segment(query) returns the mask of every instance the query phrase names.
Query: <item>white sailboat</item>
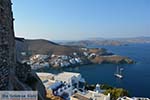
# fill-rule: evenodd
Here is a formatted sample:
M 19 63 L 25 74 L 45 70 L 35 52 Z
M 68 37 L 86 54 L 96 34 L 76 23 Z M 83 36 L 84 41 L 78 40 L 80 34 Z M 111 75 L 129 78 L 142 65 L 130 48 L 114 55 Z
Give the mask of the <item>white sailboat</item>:
M 123 68 L 119 68 L 117 65 L 117 72 L 114 74 L 117 78 L 122 79 L 123 77 L 123 76 L 121 72 L 122 72 Z

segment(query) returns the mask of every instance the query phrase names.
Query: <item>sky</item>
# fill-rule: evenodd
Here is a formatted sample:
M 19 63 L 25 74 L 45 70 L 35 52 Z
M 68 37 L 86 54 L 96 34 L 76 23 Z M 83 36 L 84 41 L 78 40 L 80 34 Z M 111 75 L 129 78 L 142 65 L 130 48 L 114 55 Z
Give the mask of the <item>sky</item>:
M 60 40 L 77 40 L 91 38 L 99 37 L 108 38 L 129 37 L 150 36 L 150 0 L 12 0 L 13 4 L 13 12 L 15 20 L 14 22 L 15 32 L 16 36 L 31 39 L 37 39 Z

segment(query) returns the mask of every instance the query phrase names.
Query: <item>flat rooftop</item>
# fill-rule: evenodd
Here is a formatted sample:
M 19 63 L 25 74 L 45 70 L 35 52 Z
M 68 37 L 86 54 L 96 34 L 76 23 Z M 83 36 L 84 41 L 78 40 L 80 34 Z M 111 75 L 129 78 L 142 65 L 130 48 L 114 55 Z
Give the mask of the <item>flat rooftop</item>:
M 49 73 L 44 73 L 38 72 L 36 73 L 42 81 L 48 79 L 46 80 L 50 79 L 48 80 L 54 80 L 54 76 L 56 75 Z
M 101 93 L 97 93 L 92 91 L 90 91 L 84 96 L 88 98 L 90 97 L 95 98 L 97 100 L 105 100 L 106 97 L 107 96 Z
M 89 98 L 92 98 L 96 100 L 105 100 L 105 99 L 107 96 L 103 94 L 94 92 L 92 91 L 88 91 L 87 93 L 83 95 L 84 94 L 78 93 L 77 93 L 72 96 L 73 98 L 77 98 L 79 100 L 92 100 Z
M 62 73 L 61 73 L 55 76 L 55 80 L 67 81 L 73 77 L 77 77 L 80 76 L 80 73 L 76 73 L 68 72 L 64 72 Z

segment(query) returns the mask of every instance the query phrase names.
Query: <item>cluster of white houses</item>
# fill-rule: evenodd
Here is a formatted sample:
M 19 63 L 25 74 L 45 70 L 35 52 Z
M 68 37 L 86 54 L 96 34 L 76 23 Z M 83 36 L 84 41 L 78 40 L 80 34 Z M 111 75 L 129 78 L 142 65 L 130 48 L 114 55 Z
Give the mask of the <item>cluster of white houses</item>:
M 30 64 L 32 69 L 36 69 L 43 68 L 51 66 L 56 67 L 67 67 L 72 66 L 79 65 L 83 63 L 80 57 L 75 57 L 75 52 L 73 57 L 65 55 L 53 55 L 55 54 L 51 55 L 52 56 L 38 54 L 31 57 L 30 58 L 29 62 L 27 63 Z
M 49 58 L 49 56 L 48 55 L 44 55 L 38 54 L 36 55 L 35 55 L 29 58 L 31 59 L 28 61 L 28 64 L 31 65 L 31 68 L 37 70 L 35 69 L 39 69 L 44 67 L 45 69 L 45 67 L 48 68 L 50 66 L 48 61 L 45 60 Z
M 30 57 L 29 61 L 27 62 L 31 65 L 32 69 L 37 69 L 51 66 L 54 67 L 67 67 L 79 65 L 90 63 L 89 59 L 91 59 L 95 57 L 101 55 L 105 55 L 103 54 L 107 55 L 108 54 L 105 50 L 97 49 L 96 50 L 90 49 L 92 51 L 90 51 L 86 48 L 80 48 L 82 52 L 79 53 L 75 52 L 74 52 L 69 55 L 60 55 L 52 54 L 50 55 L 36 54 Z M 97 52 L 94 52 L 95 51 Z
M 80 65 L 87 64 L 91 62 L 91 59 L 94 59 L 95 57 L 102 56 L 110 56 L 111 54 L 111 56 L 114 54 L 107 52 L 105 49 L 101 48 L 103 49 L 97 48 L 90 49 L 86 48 L 80 48 L 80 51 L 82 52 L 73 52 L 67 55 L 64 54 L 60 55 L 52 54 L 50 55 L 36 54 L 30 57 L 29 63 L 32 67 L 32 69 L 37 69 L 43 67 L 45 67 L 46 64 L 46 68 L 48 66 L 47 63 L 49 63 L 49 66 L 56 67 L 67 67 Z
M 37 73 L 37 74 L 43 82 L 43 83 L 48 90 L 52 91 L 54 95 L 59 96 L 65 99 L 66 100 L 110 100 L 110 94 L 106 95 L 103 94 L 99 89 L 100 89 L 99 85 L 97 85 L 95 91 L 93 91 L 85 90 L 85 82 L 84 77 L 83 79 L 80 73 L 78 73 L 64 72 L 56 75 L 49 73 Z
M 56 66 L 57 68 L 57 66 L 64 67 L 68 67 L 74 65 L 81 64 L 82 62 L 81 58 L 76 56 L 76 53 L 73 53 L 75 54 L 71 57 L 72 56 L 62 55 L 53 55 L 52 54 L 50 63 L 52 66 Z

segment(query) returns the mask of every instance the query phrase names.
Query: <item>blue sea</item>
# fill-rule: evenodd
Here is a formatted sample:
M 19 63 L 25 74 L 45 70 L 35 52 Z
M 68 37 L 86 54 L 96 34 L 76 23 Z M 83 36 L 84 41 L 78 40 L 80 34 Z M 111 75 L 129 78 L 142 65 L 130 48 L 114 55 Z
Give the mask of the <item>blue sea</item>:
M 145 97 L 149 97 L 150 99 L 150 44 L 130 44 L 132 45 L 124 46 L 99 46 L 100 49 L 101 47 L 108 49 L 108 51 L 112 52 L 116 54 L 126 56 L 131 58 L 137 62 L 134 64 L 126 64 L 118 65 L 124 68 L 123 74 L 124 78 L 122 79 L 117 79 L 114 75 L 114 74 L 116 71 L 117 64 L 104 64 L 86 65 L 81 67 L 67 68 L 58 70 L 52 69 L 49 70 L 49 72 L 56 73 L 62 72 L 63 71 L 78 72 L 82 74 L 82 75 L 88 83 L 93 84 L 98 84 L 96 83 L 103 84 L 108 84 L 112 86 L 117 87 L 124 88 L 128 90 L 131 96 Z M 94 46 L 97 47 L 99 47 L 98 46 Z

